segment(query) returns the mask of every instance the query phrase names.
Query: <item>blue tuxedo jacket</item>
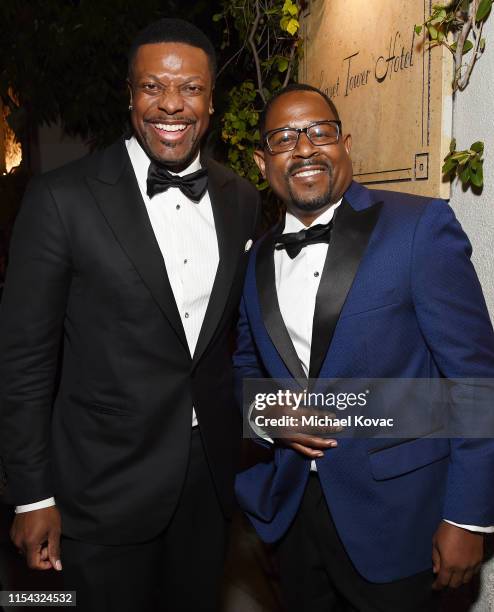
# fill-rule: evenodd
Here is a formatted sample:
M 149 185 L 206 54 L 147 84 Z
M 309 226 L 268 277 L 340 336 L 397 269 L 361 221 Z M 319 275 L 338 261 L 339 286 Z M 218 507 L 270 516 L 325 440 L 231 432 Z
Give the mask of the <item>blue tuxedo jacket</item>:
M 494 378 L 494 335 L 479 282 L 470 260 L 471 246 L 449 206 L 444 201 L 385 191 L 372 191 L 352 182 L 336 217 L 316 303 L 310 370 L 311 377 L 330 378 Z M 389 582 L 431 568 L 432 537 L 442 518 L 461 524 L 483 526 L 494 525 L 494 440 L 421 438 L 412 440 L 340 439 L 338 448 L 330 450 L 316 462 L 322 488 L 345 549 L 360 574 L 371 582 Z M 258 242 L 251 255 L 243 294 L 234 362 L 238 386 L 244 378 L 286 378 L 304 376 L 279 310 L 274 280 L 273 231 Z M 298 509 L 309 474 L 310 461 L 294 451 L 276 446 L 271 461 L 257 464 L 238 475 L 236 485 L 239 502 L 264 542 L 275 542 L 287 531 Z M 452 402 L 469 390 L 458 380 L 452 392 Z

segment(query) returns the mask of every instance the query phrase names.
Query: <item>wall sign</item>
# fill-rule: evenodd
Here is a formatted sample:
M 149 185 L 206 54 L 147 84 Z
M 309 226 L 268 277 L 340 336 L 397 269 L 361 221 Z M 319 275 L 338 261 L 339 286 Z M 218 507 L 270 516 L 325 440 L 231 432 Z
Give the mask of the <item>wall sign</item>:
M 423 23 L 432 10 L 432 0 L 309 0 L 302 15 L 302 35 L 304 39 L 304 53 L 299 72 L 299 81 L 309 83 L 323 89 L 334 101 L 342 118 L 344 132 L 353 134 L 352 156 L 355 179 L 370 187 L 403 191 L 436 197 L 449 198 L 451 184 L 442 180 L 441 166 L 450 144 L 452 128 L 452 55 L 441 47 L 431 49 L 414 30 L 415 24 Z

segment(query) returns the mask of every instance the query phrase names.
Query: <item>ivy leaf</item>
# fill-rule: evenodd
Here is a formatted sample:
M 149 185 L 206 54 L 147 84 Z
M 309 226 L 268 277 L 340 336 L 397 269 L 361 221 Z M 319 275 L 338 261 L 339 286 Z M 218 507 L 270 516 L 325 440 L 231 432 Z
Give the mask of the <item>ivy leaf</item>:
M 299 28 L 299 24 L 298 20 L 291 18 L 286 28 L 286 31 L 292 35 L 292 36 L 295 35 Z
M 288 68 L 289 63 L 288 59 L 284 57 L 280 57 L 277 62 L 279 72 L 285 72 Z
M 217 22 L 220 21 L 223 17 L 223 13 L 216 13 L 218 14 L 214 14 L 212 18 L 213 22 Z
M 454 160 L 448 159 L 447 159 L 444 164 L 442 168 L 442 174 L 446 175 L 451 173 L 453 171 L 457 164 Z
M 476 141 L 478 142 L 474 142 L 470 147 L 471 150 L 479 154 L 480 157 L 483 154 L 484 150 L 484 143 L 481 141 Z
M 471 181 L 474 186 L 479 188 L 483 186 L 483 170 L 482 163 L 477 169 L 477 170 L 470 175 Z
M 451 159 L 456 160 L 459 164 L 463 164 L 468 160 L 470 156 L 468 152 L 469 151 L 458 151 L 460 152 L 456 152 L 451 155 Z
M 467 185 L 470 180 L 471 176 L 470 168 L 467 164 L 463 170 L 460 175 L 460 179 L 463 184 Z
M 292 4 L 289 8 L 288 10 L 291 16 L 296 17 L 298 16 L 299 9 L 298 8 L 296 5 Z
M 284 4 L 282 8 L 283 13 L 286 14 L 293 16 L 297 16 L 298 14 L 298 7 L 290 0 L 285 0 Z
M 450 149 L 450 153 L 453 153 L 455 151 L 456 147 L 456 140 L 454 137 L 451 141 L 449 151 Z
M 428 29 L 429 35 L 432 40 L 437 40 L 438 35 L 438 31 L 437 30 L 434 26 L 430 25 L 429 24 Z
M 423 27 L 422 25 L 417 24 L 414 28 L 416 34 L 419 35 L 421 34 Z
M 492 7 L 492 4 L 493 0 L 481 0 L 480 4 L 479 4 L 475 18 L 477 22 L 484 20 L 488 15 Z
M 481 38 L 480 42 L 479 43 L 479 48 L 482 53 L 484 51 L 486 42 L 485 43 L 485 38 Z
M 466 40 L 463 46 L 462 53 L 463 55 L 467 53 L 472 49 L 474 45 L 473 44 L 470 40 Z

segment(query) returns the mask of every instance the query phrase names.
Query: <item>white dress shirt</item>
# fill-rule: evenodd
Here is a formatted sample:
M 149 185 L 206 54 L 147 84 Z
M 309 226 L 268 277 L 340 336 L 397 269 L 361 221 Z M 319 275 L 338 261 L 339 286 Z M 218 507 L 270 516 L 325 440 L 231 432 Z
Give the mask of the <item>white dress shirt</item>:
M 291 259 L 285 249 L 275 250 L 274 254 L 275 276 L 276 288 L 281 314 L 303 370 L 308 378 L 310 364 L 312 331 L 316 297 L 328 248 L 328 243 L 318 243 L 305 246 L 295 258 Z M 287 213 L 283 234 L 297 232 L 307 228 L 301 221 L 291 214 Z M 337 208 L 341 204 L 341 200 L 320 215 L 311 225 L 326 224 L 331 221 Z
M 191 356 L 193 356 L 208 304 L 219 262 L 219 253 L 211 201 L 207 191 L 198 203 L 190 201 L 177 187 L 171 187 L 165 192 L 155 195 L 152 199 L 147 196 L 147 176 L 150 160 L 136 139 L 133 137 L 126 141 L 127 149 L 156 239 L 163 256 L 169 280 L 181 319 Z M 16 507 L 16 514 L 51 506 L 55 504 L 54 497 L 34 503 Z M 201 166 L 199 156 L 184 170 L 178 173 L 182 176 L 200 170 Z M 192 427 L 198 424 L 193 406 L 191 406 Z
M 328 248 L 327 242 L 306 245 L 295 258 L 291 259 L 285 249 L 275 250 L 274 255 L 276 289 L 281 313 L 286 327 L 300 361 L 303 370 L 308 378 L 310 364 L 312 331 L 316 299 Z M 307 227 L 293 215 L 287 212 L 285 226 L 283 234 L 297 232 Z M 341 200 L 318 216 L 311 225 L 326 224 L 331 221 L 337 208 L 341 204 Z M 446 521 L 452 524 L 469 530 L 488 533 L 494 532 L 494 527 L 482 527 L 458 524 L 451 521 Z M 316 463 L 313 459 L 311 463 L 311 471 L 317 471 Z

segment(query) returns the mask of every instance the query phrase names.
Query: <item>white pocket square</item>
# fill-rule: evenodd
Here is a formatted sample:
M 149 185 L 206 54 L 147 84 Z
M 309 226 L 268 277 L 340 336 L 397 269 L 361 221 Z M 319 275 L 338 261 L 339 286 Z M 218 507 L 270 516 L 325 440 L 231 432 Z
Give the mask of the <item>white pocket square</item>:
M 251 239 L 249 239 L 246 243 L 245 245 L 244 252 L 248 252 L 252 246 L 253 244 L 253 240 Z

